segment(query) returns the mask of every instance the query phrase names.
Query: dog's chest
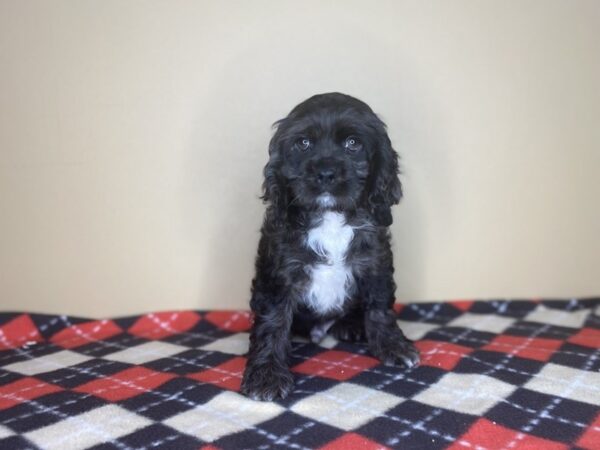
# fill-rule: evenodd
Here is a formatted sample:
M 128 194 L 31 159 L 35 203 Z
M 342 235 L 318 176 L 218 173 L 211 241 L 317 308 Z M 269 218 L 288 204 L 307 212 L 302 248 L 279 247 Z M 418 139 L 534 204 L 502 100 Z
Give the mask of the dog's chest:
M 306 240 L 306 246 L 320 257 L 320 261 L 312 266 L 309 272 L 310 278 L 304 298 L 305 302 L 314 310 L 319 313 L 324 314 L 341 309 L 348 296 L 353 284 L 352 272 L 346 261 L 346 255 L 354 235 L 354 229 L 346 223 L 343 214 L 332 212 L 325 212 L 321 223 L 309 231 Z

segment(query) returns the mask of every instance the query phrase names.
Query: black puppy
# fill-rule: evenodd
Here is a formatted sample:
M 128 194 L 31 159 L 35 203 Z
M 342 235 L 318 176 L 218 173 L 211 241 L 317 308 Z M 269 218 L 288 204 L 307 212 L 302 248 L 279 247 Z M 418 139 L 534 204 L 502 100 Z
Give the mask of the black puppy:
M 277 128 L 269 147 L 270 158 L 264 170 L 264 200 L 268 204 L 261 233 L 250 305 L 254 315 L 247 365 L 242 382 L 242 392 L 258 401 L 286 397 L 293 388 L 293 378 L 288 365 L 291 333 L 305 334 L 317 342 L 327 333 L 346 341 L 366 341 L 371 353 L 386 364 L 399 364 L 409 368 L 419 363 L 419 352 L 398 327 L 392 308 L 395 290 L 393 261 L 388 227 L 392 224 L 391 206 L 399 202 L 402 192 L 398 174 L 398 157 L 393 149 L 384 124 L 363 101 L 339 93 L 330 93 L 312 97 L 295 107 L 287 117 L 276 123 Z

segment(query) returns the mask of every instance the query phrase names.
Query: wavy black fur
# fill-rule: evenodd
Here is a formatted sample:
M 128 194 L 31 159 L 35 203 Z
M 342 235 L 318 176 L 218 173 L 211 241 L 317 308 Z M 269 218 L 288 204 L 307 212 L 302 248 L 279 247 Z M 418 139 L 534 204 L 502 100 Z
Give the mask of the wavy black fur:
M 276 130 L 269 146 L 269 160 L 264 170 L 264 201 L 268 204 L 261 233 L 250 305 L 255 317 L 251 334 L 247 365 L 242 382 L 242 392 L 258 401 L 286 397 L 293 390 L 293 380 L 288 364 L 291 332 L 310 336 L 315 327 L 330 325 L 329 333 L 342 340 L 367 342 L 370 352 L 384 363 L 412 367 L 419 362 L 419 353 L 398 327 L 392 308 L 395 290 L 393 260 L 388 227 L 392 224 L 391 206 L 398 203 L 403 193 L 398 176 L 398 157 L 393 149 L 384 124 L 363 101 L 343 94 L 331 93 L 314 96 L 295 107 L 287 117 L 276 123 Z M 351 269 L 353 284 L 348 290 L 348 297 L 341 308 L 323 313 L 318 312 L 305 300 L 313 265 L 324 261 L 306 243 L 308 231 L 319 224 L 325 212 L 331 210 L 343 214 L 348 225 L 352 226 L 354 234 L 345 255 L 345 265 Z M 324 202 L 319 200 L 326 191 L 334 201 Z

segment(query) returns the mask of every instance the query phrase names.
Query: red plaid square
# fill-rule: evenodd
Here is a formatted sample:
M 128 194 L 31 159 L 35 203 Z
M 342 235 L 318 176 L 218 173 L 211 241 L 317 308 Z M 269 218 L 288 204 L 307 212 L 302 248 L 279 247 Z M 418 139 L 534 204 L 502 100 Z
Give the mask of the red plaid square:
M 510 354 L 525 358 L 541 361 L 548 361 L 554 352 L 562 345 L 562 341 L 558 340 L 541 338 L 530 338 L 505 335 L 502 335 L 497 337 L 487 345 L 481 349 L 486 350 Z
M 106 339 L 122 332 L 122 329 L 116 325 L 113 321 L 107 320 L 93 321 L 74 325 L 60 331 L 52 336 L 51 342 L 64 348 L 74 348 L 88 343 Z
M 0 327 L 0 350 L 5 350 L 19 347 L 30 341 L 40 342 L 44 340 L 38 329 L 29 316 L 30 315 L 23 314 L 6 323 Z
M 196 325 L 202 319 L 197 313 L 190 311 L 184 311 L 174 312 L 161 312 L 146 314 L 136 321 L 127 331 L 133 335 L 149 339 L 159 339 L 187 331 Z
M 292 368 L 293 371 L 309 375 L 315 375 L 341 381 L 347 380 L 359 373 L 369 369 L 379 364 L 379 361 L 373 358 L 350 353 L 342 351 L 330 350 L 319 354 L 311 358 Z
M 462 436 L 457 439 L 447 450 L 461 450 L 477 448 L 486 448 L 490 449 L 509 448 L 515 450 L 536 450 L 540 449 L 549 450 L 565 450 L 569 447 L 556 441 L 548 440 L 510 429 L 491 422 L 485 418 L 481 418 Z
M 575 344 L 593 348 L 600 348 L 600 330 L 587 328 L 582 328 L 579 332 L 568 339 L 567 341 Z
M 320 448 L 320 450 L 386 450 L 388 448 L 361 435 L 354 433 L 347 433 Z
M 233 391 L 239 391 L 240 389 L 241 382 L 246 363 L 246 358 L 242 357 L 236 357 L 228 361 L 213 368 L 202 371 L 197 373 L 189 374 L 188 377 L 197 380 L 215 385 Z
M 579 447 L 591 450 L 596 450 L 600 448 L 600 413 L 594 421 L 582 435 L 577 442 L 577 444 Z
M 31 400 L 47 394 L 63 390 L 61 387 L 47 383 L 32 377 L 26 377 L 0 387 L 0 410 L 12 407 L 17 404 Z
M 393 310 L 398 314 L 404 309 L 405 305 L 400 303 L 395 303 L 393 306 Z
M 451 343 L 439 341 L 423 340 L 415 342 L 415 344 L 421 353 L 421 360 L 420 365 L 435 367 L 450 371 L 457 365 L 462 358 L 472 352 L 472 348 L 467 347 Z
M 206 314 L 204 318 L 221 329 L 234 332 L 239 332 L 248 331 L 251 326 L 251 314 L 247 311 L 214 311 Z
M 469 311 L 472 306 L 474 302 L 473 300 L 455 300 L 450 302 L 451 303 L 449 304 L 463 312 Z
M 143 367 L 132 367 L 116 374 L 86 383 L 75 388 L 74 391 L 91 394 L 109 401 L 117 401 L 133 397 L 152 390 L 175 377 L 175 375 L 153 371 Z

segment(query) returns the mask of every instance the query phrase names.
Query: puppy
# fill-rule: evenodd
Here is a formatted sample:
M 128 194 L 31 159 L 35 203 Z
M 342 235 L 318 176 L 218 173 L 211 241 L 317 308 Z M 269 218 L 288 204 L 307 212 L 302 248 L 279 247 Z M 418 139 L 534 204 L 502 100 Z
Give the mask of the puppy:
M 395 290 L 393 260 L 388 227 L 392 224 L 391 206 L 398 203 L 403 193 L 398 176 L 398 156 L 393 149 L 384 124 L 364 102 L 339 92 L 312 96 L 294 108 L 287 117 L 277 122 L 269 148 L 269 160 L 264 170 L 263 199 L 267 204 L 256 261 L 256 274 L 252 284 L 251 308 L 254 314 L 247 364 L 242 383 L 241 392 L 254 399 L 267 401 L 286 397 L 293 388 L 293 378 L 288 365 L 292 333 L 304 334 L 317 343 L 327 332 L 342 341 L 366 342 L 371 353 L 385 364 L 396 364 L 409 368 L 418 364 L 419 354 L 412 342 L 407 339 L 399 328 L 392 308 Z

